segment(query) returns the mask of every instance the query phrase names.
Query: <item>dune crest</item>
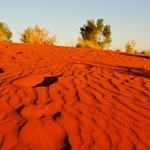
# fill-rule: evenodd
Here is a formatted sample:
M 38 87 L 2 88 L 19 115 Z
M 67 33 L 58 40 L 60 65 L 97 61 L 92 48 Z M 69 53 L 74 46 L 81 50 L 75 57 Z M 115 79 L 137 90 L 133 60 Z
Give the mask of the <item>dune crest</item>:
M 60 150 L 58 149 L 67 150 L 99 150 L 120 149 L 131 150 L 133 149 L 146 150 L 150 149 L 150 145 L 149 141 L 150 137 L 150 57 L 146 57 L 139 55 L 135 56 L 122 53 L 118 53 L 110 51 L 101 51 L 89 49 L 84 49 L 64 47 L 54 47 L 45 45 L 31 44 L 16 44 L 0 43 L 0 103 L 0 149 L 5 150 L 9 149 L 22 150 L 32 149 L 41 150 Z

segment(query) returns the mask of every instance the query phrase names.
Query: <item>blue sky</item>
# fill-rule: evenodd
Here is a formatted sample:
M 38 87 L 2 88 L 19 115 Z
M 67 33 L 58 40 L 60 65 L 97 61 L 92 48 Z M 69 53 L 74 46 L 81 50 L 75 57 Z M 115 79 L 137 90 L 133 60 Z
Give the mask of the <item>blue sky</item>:
M 96 20 L 100 18 L 104 19 L 104 23 L 111 25 L 112 35 L 112 40 L 111 49 L 123 49 L 126 42 L 130 40 L 136 40 L 136 50 L 145 50 L 150 49 L 150 0 L 23 0 L 0 0 L 0 21 L 6 23 L 10 28 L 13 33 L 13 40 L 18 43 L 20 37 L 18 33 L 22 33 L 28 26 L 33 26 L 38 25 L 49 30 L 51 36 L 56 35 L 57 37 L 57 45 L 74 45 L 77 41 L 77 39 L 80 35 L 80 28 L 85 24 L 87 20 L 92 19 Z

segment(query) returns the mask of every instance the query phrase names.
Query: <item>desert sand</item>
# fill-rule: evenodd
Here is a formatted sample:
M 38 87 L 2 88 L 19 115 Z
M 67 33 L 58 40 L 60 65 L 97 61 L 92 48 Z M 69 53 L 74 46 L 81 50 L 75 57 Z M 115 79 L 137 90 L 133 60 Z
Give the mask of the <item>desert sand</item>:
M 148 150 L 150 149 L 150 57 L 138 55 L 133 55 L 105 50 L 105 51 L 100 50 L 65 47 L 53 46 L 34 44 L 22 44 L 0 43 L 0 149 L 3 150 L 89 150 Z

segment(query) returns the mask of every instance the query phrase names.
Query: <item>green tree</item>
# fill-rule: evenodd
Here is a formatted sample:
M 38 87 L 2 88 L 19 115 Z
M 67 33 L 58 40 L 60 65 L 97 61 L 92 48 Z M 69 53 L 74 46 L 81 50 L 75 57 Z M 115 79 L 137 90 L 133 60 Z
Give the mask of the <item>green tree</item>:
M 11 42 L 12 37 L 12 33 L 7 25 L 7 24 L 0 22 L 0 41 Z
M 49 37 L 49 31 L 44 28 L 40 28 L 40 27 L 36 25 L 36 26 L 32 28 L 33 27 L 29 27 L 24 31 L 25 32 L 21 34 L 21 42 L 26 43 L 42 43 L 52 45 L 54 45 L 55 41 L 56 43 L 56 38 L 55 36 L 51 37 Z
M 86 24 L 84 26 L 80 28 L 80 33 L 82 37 L 80 38 L 79 39 L 79 40 L 76 46 L 79 47 L 93 48 L 102 49 L 107 48 L 110 44 L 112 40 L 111 35 L 111 29 L 110 25 L 104 25 L 104 20 L 102 19 L 98 19 L 96 23 L 95 24 L 94 20 L 88 20 Z

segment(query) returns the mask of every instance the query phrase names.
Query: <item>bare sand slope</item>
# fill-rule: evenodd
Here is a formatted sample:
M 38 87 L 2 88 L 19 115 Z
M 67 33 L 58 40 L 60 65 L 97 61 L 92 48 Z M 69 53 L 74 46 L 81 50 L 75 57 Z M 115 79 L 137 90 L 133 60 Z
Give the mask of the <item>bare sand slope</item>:
M 55 150 L 117 150 L 150 150 L 150 57 L 135 56 L 108 51 L 100 51 L 89 49 L 79 49 L 63 47 L 54 47 L 41 45 L 15 44 L 1 43 L 0 46 L 0 150 Z

